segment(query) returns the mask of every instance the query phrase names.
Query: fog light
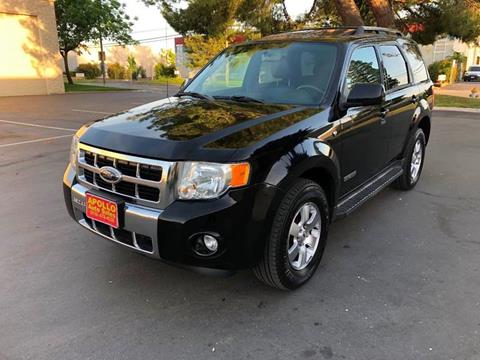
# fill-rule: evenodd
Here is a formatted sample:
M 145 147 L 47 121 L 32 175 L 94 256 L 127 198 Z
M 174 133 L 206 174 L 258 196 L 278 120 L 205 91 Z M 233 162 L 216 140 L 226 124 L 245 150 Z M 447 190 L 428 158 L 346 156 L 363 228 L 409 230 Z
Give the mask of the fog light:
M 216 238 L 210 235 L 204 235 L 203 237 L 203 241 L 206 248 L 212 252 L 216 252 L 218 249 L 218 242 Z
M 205 256 L 209 256 L 213 255 L 217 253 L 220 247 L 219 238 L 214 235 L 204 233 L 202 234 L 198 234 L 192 237 L 192 246 L 193 250 L 197 255 L 205 257 Z

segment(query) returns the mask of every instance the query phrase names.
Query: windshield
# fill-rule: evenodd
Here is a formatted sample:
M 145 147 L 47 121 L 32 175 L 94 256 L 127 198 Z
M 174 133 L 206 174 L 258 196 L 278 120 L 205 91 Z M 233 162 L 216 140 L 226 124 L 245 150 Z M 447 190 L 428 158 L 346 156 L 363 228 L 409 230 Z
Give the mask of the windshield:
M 480 72 L 480 66 L 471 66 L 469 69 L 469 71 L 476 72 Z
M 185 92 L 193 92 L 213 97 L 240 101 L 255 100 L 267 103 L 306 105 L 318 105 L 323 102 L 334 71 L 337 55 L 337 48 L 335 44 L 321 43 L 297 43 L 259 43 L 236 46 L 228 49 L 221 54 L 211 63 L 186 87 Z

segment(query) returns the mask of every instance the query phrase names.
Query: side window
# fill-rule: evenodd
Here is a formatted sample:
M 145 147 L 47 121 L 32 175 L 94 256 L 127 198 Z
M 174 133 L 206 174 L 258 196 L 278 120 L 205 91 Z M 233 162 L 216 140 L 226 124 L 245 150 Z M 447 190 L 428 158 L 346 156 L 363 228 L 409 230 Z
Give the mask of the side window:
M 413 78 L 416 83 L 428 80 L 428 76 L 426 68 L 422 57 L 416 45 L 410 42 L 404 41 L 402 43 L 402 47 L 405 52 L 408 61 L 411 67 L 413 74 Z
M 409 84 L 408 76 L 408 72 L 405 60 L 397 46 L 381 46 L 380 50 L 383 62 L 383 69 L 384 73 L 385 85 L 386 90 L 390 90 L 401 86 Z
M 374 47 L 365 47 L 354 50 L 351 58 L 346 81 L 347 89 L 349 90 L 356 84 L 381 84 L 380 70 L 378 61 Z

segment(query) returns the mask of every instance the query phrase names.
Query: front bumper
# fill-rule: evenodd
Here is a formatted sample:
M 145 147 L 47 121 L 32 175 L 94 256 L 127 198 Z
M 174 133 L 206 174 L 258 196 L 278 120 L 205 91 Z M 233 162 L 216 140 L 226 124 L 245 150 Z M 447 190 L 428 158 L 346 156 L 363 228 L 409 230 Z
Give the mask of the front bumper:
M 478 75 L 465 75 L 464 77 L 464 81 L 480 81 L 480 76 Z
M 233 270 L 250 267 L 257 263 L 264 249 L 265 241 L 269 234 L 278 195 L 280 190 L 272 185 L 260 184 L 232 191 L 218 199 L 207 201 L 175 201 L 163 210 L 150 208 L 126 202 L 123 228 L 117 231 L 101 224 L 97 225 L 85 216 L 85 194 L 90 189 L 76 182 L 74 169 L 69 165 L 65 173 L 63 182 L 66 206 L 70 215 L 83 227 L 106 239 L 148 256 L 181 265 L 212 269 Z M 208 257 L 198 255 L 193 251 L 192 240 L 196 235 L 203 233 L 214 234 L 220 238 L 220 250 L 215 254 Z

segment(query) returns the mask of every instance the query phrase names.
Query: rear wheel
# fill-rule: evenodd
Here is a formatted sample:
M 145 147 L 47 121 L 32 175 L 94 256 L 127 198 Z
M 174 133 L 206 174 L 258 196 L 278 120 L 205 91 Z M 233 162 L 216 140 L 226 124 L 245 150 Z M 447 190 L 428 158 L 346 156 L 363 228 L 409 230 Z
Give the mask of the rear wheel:
M 298 179 L 284 197 L 276 213 L 271 231 L 261 261 L 253 270 L 258 279 L 270 286 L 284 290 L 291 290 L 299 287 L 311 278 L 319 264 L 325 248 L 329 222 L 329 212 L 328 203 L 323 189 L 315 182 L 305 179 Z
M 401 177 L 396 180 L 393 187 L 403 190 L 409 190 L 413 189 L 418 182 L 423 168 L 425 153 L 426 144 L 425 135 L 422 129 L 417 129 L 415 136 L 412 140 L 409 145 L 409 149 L 408 156 L 404 164 L 403 173 Z

